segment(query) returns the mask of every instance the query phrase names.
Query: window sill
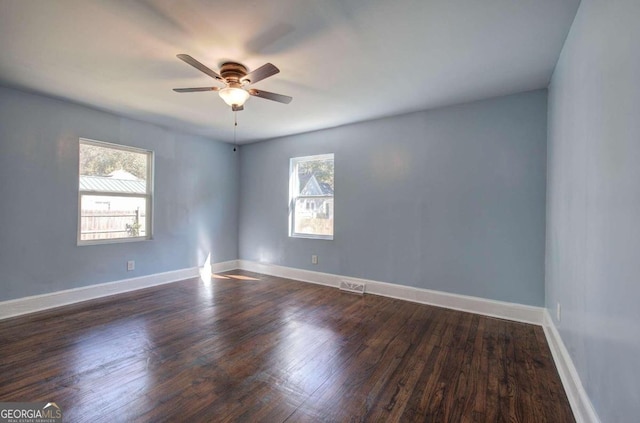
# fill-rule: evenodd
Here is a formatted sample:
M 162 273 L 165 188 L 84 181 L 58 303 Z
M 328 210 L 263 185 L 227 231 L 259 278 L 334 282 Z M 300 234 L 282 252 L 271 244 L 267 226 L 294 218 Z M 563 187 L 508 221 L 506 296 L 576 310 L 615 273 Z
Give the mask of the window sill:
M 106 244 L 117 244 L 137 242 L 149 241 L 153 239 L 152 237 L 133 237 L 129 238 L 108 239 L 98 240 L 77 240 L 77 246 L 103 245 Z
M 288 236 L 291 238 L 311 239 L 324 240 L 332 240 L 335 238 L 331 235 L 332 236 L 326 235 L 321 235 L 301 234 L 295 233 Z

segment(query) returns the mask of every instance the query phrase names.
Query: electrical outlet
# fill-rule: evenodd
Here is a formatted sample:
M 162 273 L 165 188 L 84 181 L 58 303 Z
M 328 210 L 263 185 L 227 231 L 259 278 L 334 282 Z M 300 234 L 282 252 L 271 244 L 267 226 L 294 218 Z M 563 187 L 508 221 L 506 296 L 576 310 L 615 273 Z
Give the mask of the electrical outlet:
M 127 271 L 133 271 L 135 268 L 135 262 L 134 260 L 130 260 L 128 261 L 127 262 Z
M 561 305 L 558 301 L 557 306 L 556 313 L 557 321 L 560 322 L 561 320 Z
M 311 263 L 314 264 L 318 264 L 318 256 L 316 255 L 312 255 L 311 258 Z

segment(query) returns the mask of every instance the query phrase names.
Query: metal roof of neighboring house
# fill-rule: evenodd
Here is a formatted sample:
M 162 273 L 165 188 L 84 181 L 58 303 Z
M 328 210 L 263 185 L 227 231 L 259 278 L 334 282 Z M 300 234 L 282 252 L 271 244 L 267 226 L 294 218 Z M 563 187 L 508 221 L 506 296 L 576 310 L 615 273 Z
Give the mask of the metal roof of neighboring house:
M 320 182 L 319 184 L 322 191 L 323 195 L 334 195 L 334 191 L 331 186 L 327 183 L 323 182 Z
M 313 173 L 299 173 L 299 179 L 301 188 L 300 192 L 306 195 L 319 195 L 330 196 L 334 194 L 334 191 L 328 183 L 322 182 L 317 181 Z
M 117 192 L 122 193 L 146 193 L 146 181 L 138 179 L 134 180 L 128 179 L 119 179 L 108 176 L 91 176 L 81 175 L 79 178 L 79 189 L 82 191 Z

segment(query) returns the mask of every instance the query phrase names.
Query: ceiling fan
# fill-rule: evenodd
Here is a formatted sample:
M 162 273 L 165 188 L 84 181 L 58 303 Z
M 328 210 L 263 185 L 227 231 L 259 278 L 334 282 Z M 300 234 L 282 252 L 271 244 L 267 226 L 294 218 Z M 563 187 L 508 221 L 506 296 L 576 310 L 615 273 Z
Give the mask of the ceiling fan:
M 244 110 L 243 105 L 250 96 L 254 96 L 287 104 L 292 101 L 292 97 L 288 96 L 251 88 L 248 89 L 244 88 L 264 79 L 279 73 L 279 69 L 271 63 L 267 63 L 251 72 L 242 64 L 234 62 L 228 62 L 221 64 L 220 75 L 187 54 L 178 54 L 177 57 L 193 67 L 210 76 L 226 86 L 222 87 L 175 88 L 174 91 L 181 93 L 207 91 L 217 91 L 222 99 L 235 111 Z

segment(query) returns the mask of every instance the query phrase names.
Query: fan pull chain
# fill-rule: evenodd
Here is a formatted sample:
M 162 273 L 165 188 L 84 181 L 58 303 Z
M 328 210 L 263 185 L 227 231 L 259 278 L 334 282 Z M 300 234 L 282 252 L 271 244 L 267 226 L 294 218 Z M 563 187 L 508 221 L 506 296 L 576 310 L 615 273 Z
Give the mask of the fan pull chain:
M 237 120 L 237 111 L 234 111 L 234 146 L 233 150 L 235 153 L 237 144 L 236 142 L 236 138 L 237 126 L 238 125 Z

